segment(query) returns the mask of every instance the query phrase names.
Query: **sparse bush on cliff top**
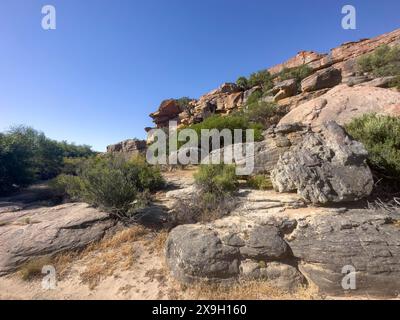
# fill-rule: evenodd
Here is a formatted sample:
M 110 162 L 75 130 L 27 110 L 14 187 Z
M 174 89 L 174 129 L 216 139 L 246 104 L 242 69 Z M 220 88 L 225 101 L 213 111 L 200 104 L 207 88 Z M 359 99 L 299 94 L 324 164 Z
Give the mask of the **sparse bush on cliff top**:
M 369 163 L 371 167 L 385 176 L 400 179 L 400 118 L 373 114 L 368 114 L 354 120 L 346 126 L 346 130 L 357 140 L 363 143 L 369 153 Z
M 119 217 L 129 218 L 136 208 L 140 206 L 142 201 L 146 201 L 143 196 L 150 192 L 155 191 L 163 187 L 164 181 L 158 169 L 147 164 L 144 159 L 137 157 L 127 160 L 124 157 L 115 155 L 108 155 L 104 156 L 100 156 L 87 160 L 78 171 L 77 176 L 67 175 L 61 175 L 54 180 L 53 185 L 56 190 L 64 192 L 73 200 L 77 200 L 86 202 L 92 205 L 97 206 Z
M 302 66 L 291 68 L 284 68 L 278 75 L 281 81 L 292 79 L 294 79 L 299 83 L 313 72 L 312 68 L 306 65 L 300 65 Z
M 215 115 L 206 118 L 203 122 L 191 125 L 188 128 L 196 131 L 198 137 L 202 137 L 201 136 L 201 130 L 205 129 L 209 130 L 216 129 L 220 132 L 225 129 L 229 129 L 232 133 L 232 137 L 235 129 L 239 129 L 243 130 L 243 134 L 242 138 L 244 142 L 246 138 L 246 129 L 254 129 L 254 140 L 259 141 L 263 139 L 262 132 L 263 128 L 262 124 L 252 122 L 247 118 L 240 114 L 234 114 L 225 116 Z M 223 141 L 222 139 L 220 146 L 223 147 Z M 185 144 L 181 141 L 181 145 Z M 199 138 L 199 143 L 201 142 Z
M 268 90 L 272 88 L 273 86 L 273 78 L 268 70 L 263 70 L 258 72 L 251 74 L 248 81 L 249 87 L 261 86 L 264 90 Z
M 360 71 L 364 73 L 366 72 L 371 73 L 376 77 L 391 76 L 400 76 L 400 46 L 389 47 L 388 45 L 383 45 L 378 48 L 373 52 L 369 54 L 363 56 L 358 59 L 358 67 Z

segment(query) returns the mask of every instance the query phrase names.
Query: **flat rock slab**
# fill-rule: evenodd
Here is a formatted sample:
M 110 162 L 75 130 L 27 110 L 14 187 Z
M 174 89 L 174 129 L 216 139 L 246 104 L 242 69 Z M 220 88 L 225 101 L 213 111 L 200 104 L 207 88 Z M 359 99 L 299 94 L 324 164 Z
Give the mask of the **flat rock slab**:
M 85 246 L 94 241 L 101 239 L 104 235 L 115 223 L 109 219 L 108 214 L 91 207 L 83 203 L 71 203 L 48 208 L 42 208 L 3 213 L 0 216 L 0 275 L 15 271 L 21 264 L 32 259 L 64 251 L 77 249 Z

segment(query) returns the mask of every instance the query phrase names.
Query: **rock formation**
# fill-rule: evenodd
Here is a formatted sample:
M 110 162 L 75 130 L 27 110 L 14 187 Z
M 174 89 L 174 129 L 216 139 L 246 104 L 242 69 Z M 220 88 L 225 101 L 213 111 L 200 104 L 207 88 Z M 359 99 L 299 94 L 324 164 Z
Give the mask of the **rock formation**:
M 294 122 L 300 122 L 304 124 L 309 125 L 314 128 L 320 127 L 325 121 L 335 120 L 338 124 L 343 125 L 349 122 L 354 118 L 359 117 L 367 113 L 375 113 L 396 116 L 400 116 L 400 93 L 395 91 L 379 88 L 367 86 L 360 86 L 350 87 L 346 85 L 341 85 L 334 88 L 325 94 L 317 98 L 304 103 L 296 107 L 280 120 L 279 125 L 283 125 L 290 124 Z
M 281 156 L 276 166 L 271 173 L 271 180 L 276 191 L 283 192 L 290 192 L 297 191 L 303 200 L 317 204 L 325 204 L 329 202 L 346 202 L 359 200 L 369 195 L 372 191 L 374 182 L 371 171 L 366 162 L 368 153 L 362 144 L 353 140 L 334 120 L 324 124 L 320 133 L 310 132 L 304 135 L 302 141 Z
M 110 153 L 120 153 L 132 155 L 136 155 L 145 153 L 147 148 L 147 142 L 143 140 L 133 139 L 129 139 L 113 145 L 108 146 L 107 148 L 107 152 Z
M 82 203 L 72 203 L 49 208 L 43 207 L 35 209 L 29 209 L 12 212 L 2 213 L 0 217 L 0 275 L 16 270 L 22 264 L 30 260 L 68 250 L 73 250 L 81 248 L 89 244 L 102 238 L 109 229 L 113 227 L 115 222 L 109 219 L 109 215 Z
M 340 84 L 359 85 L 363 83 L 369 87 L 386 87 L 388 79 L 376 80 L 367 75 L 359 74 L 357 67 L 357 59 L 361 56 L 371 52 L 380 46 L 385 44 L 392 46 L 400 43 L 400 29 L 371 39 L 365 39 L 354 42 L 349 42 L 331 50 L 330 54 L 321 54 L 311 51 L 302 51 L 294 57 L 283 63 L 272 67 L 268 69 L 271 74 L 276 76 L 284 69 L 306 65 L 312 69 L 313 73 L 301 82 L 301 92 L 297 93 L 297 85 L 293 79 L 280 82 L 278 76 L 275 80 L 275 87 L 270 91 L 271 95 L 269 101 L 276 101 L 279 105 L 293 109 L 306 102 L 324 95 L 328 90 Z M 157 111 L 150 115 L 158 128 L 167 127 L 170 120 L 175 120 L 182 125 L 187 125 L 200 122 L 212 114 L 228 114 L 235 110 L 240 109 L 246 102 L 251 93 L 261 88 L 255 87 L 245 91 L 232 83 L 225 83 L 215 90 L 202 96 L 197 100 L 191 101 L 183 111 L 173 99 L 167 100 L 162 103 Z

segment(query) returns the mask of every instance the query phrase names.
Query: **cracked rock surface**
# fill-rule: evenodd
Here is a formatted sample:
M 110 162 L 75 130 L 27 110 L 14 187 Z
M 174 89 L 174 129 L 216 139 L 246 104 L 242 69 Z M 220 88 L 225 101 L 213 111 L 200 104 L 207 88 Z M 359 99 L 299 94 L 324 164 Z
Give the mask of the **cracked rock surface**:
M 273 191 L 259 191 L 242 189 L 239 193 L 241 204 L 228 216 L 210 223 L 178 226 L 169 235 L 166 246 L 166 261 L 174 277 L 187 284 L 197 280 L 216 282 L 234 281 L 241 279 L 260 279 L 268 281 L 276 287 L 289 291 L 305 284 L 314 284 L 322 294 L 335 295 L 344 295 L 397 296 L 400 291 L 400 210 L 390 212 L 379 209 L 352 209 L 320 207 L 306 207 L 299 196 L 295 194 L 280 194 Z M 341 273 L 347 265 L 353 267 L 356 273 L 356 289 L 349 291 L 343 289 L 342 282 L 347 273 Z
M 0 275 L 8 273 L 15 270 L 22 264 L 31 259 L 64 251 L 71 250 L 83 247 L 92 242 L 101 239 L 104 235 L 115 223 L 109 218 L 107 213 L 102 212 L 83 203 L 71 203 L 48 208 L 44 207 L 5 213 L 1 214 L 0 219 Z

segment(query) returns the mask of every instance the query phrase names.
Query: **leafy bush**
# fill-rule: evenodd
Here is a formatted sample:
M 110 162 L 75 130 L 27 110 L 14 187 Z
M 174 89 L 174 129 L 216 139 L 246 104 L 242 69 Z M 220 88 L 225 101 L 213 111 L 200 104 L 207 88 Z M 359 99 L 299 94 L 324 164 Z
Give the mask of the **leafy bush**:
M 299 83 L 304 79 L 313 73 L 313 69 L 307 65 L 300 65 L 302 66 L 291 68 L 285 68 L 278 74 L 279 78 L 283 81 L 285 80 L 294 79 Z
M 263 101 L 258 101 L 258 102 L 247 105 L 242 112 L 244 118 L 250 123 L 256 123 L 261 125 L 263 129 L 266 129 L 272 125 L 277 124 L 284 114 L 279 114 L 281 113 L 279 109 L 275 103 L 271 103 Z
M 239 87 L 243 90 L 245 90 L 249 89 L 249 82 L 246 77 L 239 77 L 236 82 L 237 86 Z
M 181 110 L 185 110 L 187 108 L 189 104 L 193 99 L 192 99 L 188 97 L 183 97 L 175 100 L 180 108 Z
M 199 192 L 195 192 L 191 197 L 178 203 L 172 215 L 172 221 L 175 225 L 202 222 L 209 222 L 221 218 L 231 212 L 236 206 L 237 202 L 233 195 L 238 187 L 238 181 L 235 172 L 235 167 L 232 165 L 218 164 L 220 165 L 201 165 L 195 175 L 196 186 L 199 188 Z
M 396 178 L 400 178 L 400 118 L 373 114 L 368 114 L 354 120 L 346 126 L 346 130 L 357 140 L 364 144 L 369 153 L 369 163 L 371 167 L 385 176 Z
M 237 205 L 237 199 L 231 195 L 217 196 L 210 193 L 196 193 L 189 198 L 179 202 L 171 213 L 171 221 L 173 225 L 188 224 L 192 224 L 200 222 L 205 223 L 217 220 L 229 214 Z
M 400 76 L 400 46 L 396 46 L 391 48 L 387 45 L 383 45 L 376 49 L 373 53 L 365 55 L 358 59 L 358 66 L 360 71 L 364 73 L 372 73 L 375 77 L 392 76 Z
M 252 188 L 259 190 L 269 190 L 273 189 L 272 183 L 269 176 L 263 175 L 257 175 L 249 177 L 247 182 L 249 187 Z
M 219 164 L 214 165 L 200 165 L 198 172 L 194 176 L 196 184 L 200 189 L 202 193 L 210 193 L 215 196 L 228 194 L 232 193 L 237 190 L 238 182 L 234 165 Z
M 268 70 L 264 70 L 257 72 L 250 75 L 250 77 L 248 81 L 249 87 L 261 86 L 264 90 L 268 90 L 272 88 L 273 86 L 273 78 L 269 72 Z
M 247 105 L 249 105 L 253 104 L 258 103 L 263 96 L 263 92 L 259 90 L 256 90 L 249 96 L 246 102 Z
M 86 157 L 91 156 L 95 153 L 87 146 L 78 146 L 64 142 L 59 142 L 49 139 L 43 134 L 31 128 L 22 126 L 12 128 L 4 134 L 0 134 L 0 194 L 10 193 L 20 187 L 24 187 L 38 180 L 43 180 L 50 179 L 61 173 L 63 165 L 64 157 Z
M 145 159 L 138 157 L 127 160 L 123 156 L 111 155 L 107 155 L 88 159 L 78 171 L 76 176 L 68 175 L 61 175 L 57 177 L 53 183 L 53 187 L 57 190 L 65 193 L 73 200 L 83 201 L 106 210 L 120 218 L 128 218 L 135 212 L 133 211 L 147 200 L 144 196 L 150 192 L 155 191 L 163 187 L 164 181 L 159 170 L 146 163 Z

